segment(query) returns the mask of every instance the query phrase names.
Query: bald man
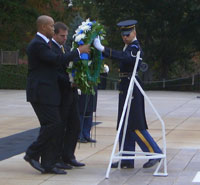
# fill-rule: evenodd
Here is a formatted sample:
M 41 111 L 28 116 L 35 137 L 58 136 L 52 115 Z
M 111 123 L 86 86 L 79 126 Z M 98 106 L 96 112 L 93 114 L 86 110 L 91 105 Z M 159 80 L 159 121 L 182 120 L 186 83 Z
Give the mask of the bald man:
M 28 62 L 28 66 L 27 87 L 26 91 L 27 97 L 27 101 L 30 102 L 37 116 L 41 126 L 38 138 L 28 148 L 25 155 L 24 159 L 29 162 L 32 167 L 36 169 L 42 173 L 65 174 L 67 173 L 62 169 L 57 168 L 55 165 L 56 161 L 56 157 L 58 150 L 58 145 L 60 134 L 62 131 L 62 123 L 59 110 L 61 102 L 61 94 L 58 83 L 58 76 L 57 69 L 60 64 L 66 65 L 75 58 L 79 57 L 81 53 L 89 53 L 90 49 L 89 45 L 84 45 L 79 47 L 79 48 L 65 54 L 57 54 L 51 50 L 51 46 L 49 44 L 50 39 L 54 36 L 54 21 L 51 17 L 44 15 L 38 17 L 37 22 L 36 21 L 38 31 L 35 37 L 29 44 L 27 48 Z M 38 161 L 41 156 L 41 163 Z

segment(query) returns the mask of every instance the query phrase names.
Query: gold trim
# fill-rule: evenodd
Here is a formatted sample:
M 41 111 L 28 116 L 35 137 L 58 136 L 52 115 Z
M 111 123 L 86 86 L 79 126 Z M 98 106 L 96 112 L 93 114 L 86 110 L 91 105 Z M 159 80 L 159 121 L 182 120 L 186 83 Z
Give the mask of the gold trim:
M 134 28 L 135 26 L 136 25 L 133 25 L 129 26 L 123 26 L 119 28 L 121 29 L 125 29 Z
M 146 139 L 139 130 L 135 130 L 135 132 L 145 145 L 146 145 L 150 152 L 155 153 L 152 147 Z

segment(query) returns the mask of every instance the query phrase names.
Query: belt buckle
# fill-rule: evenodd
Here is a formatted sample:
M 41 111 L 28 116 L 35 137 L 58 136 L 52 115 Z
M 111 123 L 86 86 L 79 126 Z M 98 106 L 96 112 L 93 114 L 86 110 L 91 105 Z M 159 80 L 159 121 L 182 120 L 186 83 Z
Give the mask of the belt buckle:
M 119 77 L 123 78 L 124 77 L 128 77 L 128 73 L 119 73 Z

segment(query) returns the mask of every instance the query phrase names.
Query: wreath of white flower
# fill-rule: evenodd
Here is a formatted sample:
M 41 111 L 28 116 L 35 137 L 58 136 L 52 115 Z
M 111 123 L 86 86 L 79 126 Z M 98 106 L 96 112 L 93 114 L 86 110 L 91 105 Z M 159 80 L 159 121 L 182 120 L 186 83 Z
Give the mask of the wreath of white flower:
M 71 62 L 68 67 L 67 71 L 69 74 L 70 82 L 75 83 L 77 86 L 83 93 L 88 94 L 94 94 L 94 86 L 98 86 L 97 85 L 100 81 L 99 76 L 101 71 L 103 70 L 104 66 L 102 59 L 102 53 L 100 52 L 95 48 L 94 48 L 92 44 L 94 39 L 98 36 L 100 36 L 101 40 L 104 40 L 105 34 L 104 28 L 102 25 L 95 21 L 90 21 L 90 19 L 85 20 L 87 21 L 82 22 L 82 23 L 75 32 L 73 36 L 74 41 L 73 41 L 72 45 L 72 49 L 78 48 L 81 45 L 85 44 L 89 44 L 91 45 L 90 50 L 91 48 L 91 52 L 89 56 L 86 54 L 81 54 L 81 58 L 82 59 L 77 62 Z

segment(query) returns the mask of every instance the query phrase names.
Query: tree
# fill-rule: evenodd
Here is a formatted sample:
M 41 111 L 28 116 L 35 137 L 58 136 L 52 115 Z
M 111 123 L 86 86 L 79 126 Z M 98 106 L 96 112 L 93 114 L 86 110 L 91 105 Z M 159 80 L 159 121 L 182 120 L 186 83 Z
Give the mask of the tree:
M 77 29 L 80 24 L 81 26 L 82 21 L 84 20 L 80 15 L 79 13 L 78 13 L 70 24 L 68 36 L 67 43 L 70 47 L 72 45 L 73 37 L 74 34 L 76 29 Z
M 1 9 L 0 14 L 0 48 L 4 50 L 20 50 L 20 54 L 21 56 L 25 55 L 26 47 L 28 43 L 34 36 L 36 32 L 36 20 L 39 15 L 48 15 L 53 17 L 55 21 L 62 21 L 66 23 L 66 24 L 70 22 L 76 11 L 72 9 L 68 8 L 67 4 L 62 0 L 41 0 L 37 1 L 33 0 L 14 0 L 10 1 L 6 0 L 0 0 L 0 5 Z
M 125 1 L 117 0 L 108 1 L 102 0 L 96 0 L 95 2 L 98 8 L 99 15 L 105 26 L 107 26 L 107 32 L 110 45 L 117 49 L 123 45 L 119 36 L 119 31 L 116 25 L 117 22 L 128 19 L 137 19 L 139 23 L 137 26 L 138 37 L 140 41 L 145 54 L 145 61 L 150 64 L 150 68 L 155 69 L 157 78 L 168 78 L 169 73 L 174 63 L 185 63 L 184 67 L 187 67 L 188 60 L 191 59 L 194 53 L 199 50 L 200 26 L 199 27 L 200 7 L 198 0 L 163 0 L 159 1 L 153 0 L 134 0 L 136 1 L 129 0 Z
M 0 48 L 4 49 L 5 50 L 15 50 L 19 49 L 30 36 L 31 31 L 36 29 L 33 28 L 35 27 L 31 27 L 32 25 L 30 24 L 37 15 L 36 11 L 30 7 L 26 6 L 25 2 L 27 1 L 23 0 L 15 0 L 11 1 L 1 0 L 0 3 L 1 10 L 0 15 L 1 19 L 0 20 L 0 28 L 1 26 L 0 33 Z

